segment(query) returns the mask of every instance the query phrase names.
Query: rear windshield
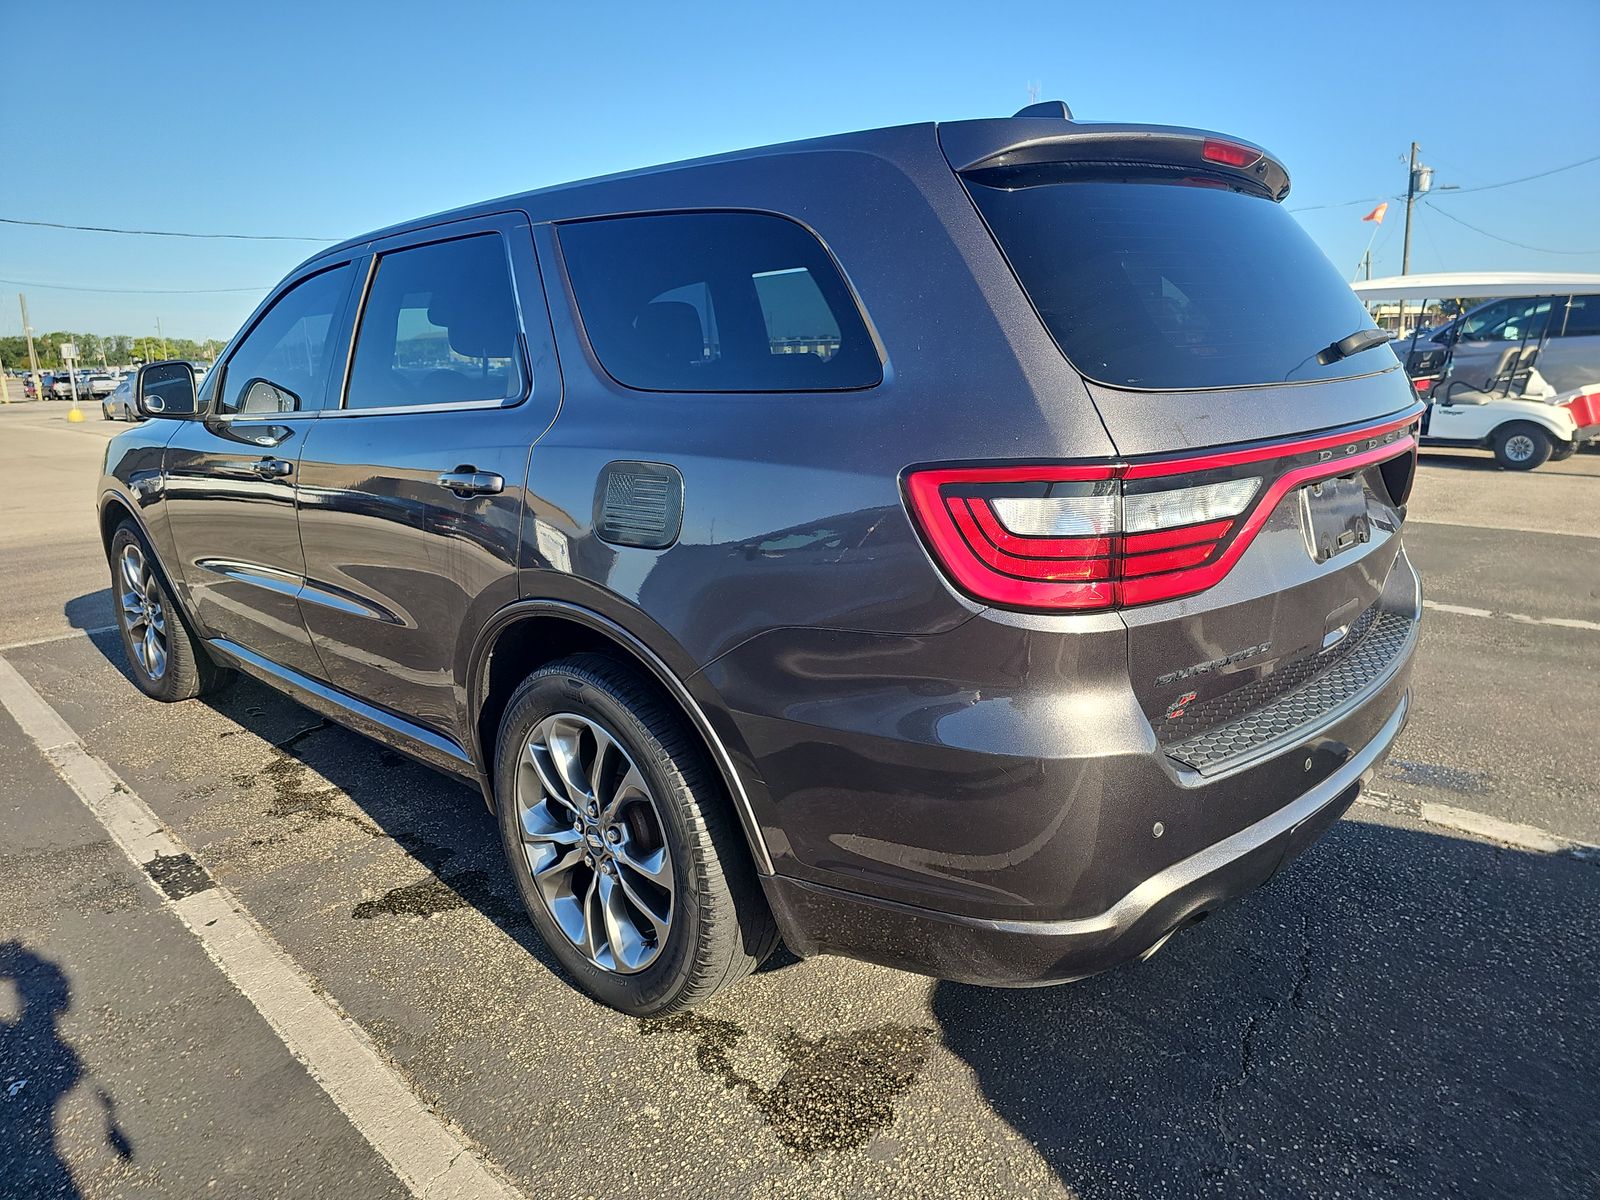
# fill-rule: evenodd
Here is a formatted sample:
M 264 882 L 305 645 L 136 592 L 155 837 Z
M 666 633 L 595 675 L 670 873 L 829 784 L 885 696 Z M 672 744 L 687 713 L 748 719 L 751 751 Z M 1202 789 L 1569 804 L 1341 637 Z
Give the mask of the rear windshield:
M 971 194 L 1056 343 L 1081 374 L 1107 385 L 1157 390 L 1229 387 L 1349 377 L 1394 365 L 1393 353 L 1383 344 L 1339 360 L 1323 353 L 1331 344 L 1373 324 L 1359 299 L 1296 221 L 1275 202 L 1207 180 L 1130 176 L 1047 182 L 1009 188 L 966 181 Z

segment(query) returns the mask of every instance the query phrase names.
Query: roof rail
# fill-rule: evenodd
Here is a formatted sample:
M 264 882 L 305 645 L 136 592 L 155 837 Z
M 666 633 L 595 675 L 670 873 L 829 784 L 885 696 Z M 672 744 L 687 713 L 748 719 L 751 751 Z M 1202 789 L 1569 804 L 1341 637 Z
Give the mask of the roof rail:
M 1068 105 L 1059 99 L 1032 103 L 1017 111 L 1013 116 L 1017 118 L 1044 118 L 1072 120 L 1073 115 Z

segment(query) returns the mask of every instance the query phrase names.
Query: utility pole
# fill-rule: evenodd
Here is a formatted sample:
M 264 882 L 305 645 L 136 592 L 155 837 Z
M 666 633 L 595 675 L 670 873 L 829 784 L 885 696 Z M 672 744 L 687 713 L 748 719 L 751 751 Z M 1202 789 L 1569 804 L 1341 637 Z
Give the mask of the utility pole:
M 36 399 L 43 400 L 42 381 L 38 363 L 38 359 L 33 340 L 33 331 L 29 321 L 25 294 L 19 292 L 18 296 L 24 333 L 27 343 L 31 376 L 34 384 Z
M 161 341 L 161 350 L 162 358 L 166 359 L 168 356 L 166 340 L 162 331 L 160 318 L 156 317 L 157 338 Z
M 1419 145 L 1412 141 L 1410 151 L 1402 259 L 1402 275 L 1409 273 L 1409 254 L 1411 238 L 1413 206 L 1416 198 L 1431 191 L 1433 170 L 1419 162 Z

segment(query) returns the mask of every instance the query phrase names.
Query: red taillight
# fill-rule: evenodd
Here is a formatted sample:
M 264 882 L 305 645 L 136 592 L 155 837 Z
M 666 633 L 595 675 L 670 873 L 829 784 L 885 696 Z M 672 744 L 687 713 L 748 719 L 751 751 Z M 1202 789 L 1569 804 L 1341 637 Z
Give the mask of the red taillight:
M 1217 139 L 1206 139 L 1203 144 L 1202 156 L 1207 161 L 1240 168 L 1251 166 L 1264 156 L 1261 151 L 1242 145 Z
M 1190 595 L 1210 587 L 1226 575 L 1281 498 L 1292 488 L 1320 479 L 1350 474 L 1412 450 L 1415 413 L 1372 429 L 1206 455 L 1087 466 L 953 467 L 912 471 L 904 480 L 909 504 L 936 560 L 963 591 L 986 603 L 1019 609 L 1084 611 L 1142 604 Z
M 1424 394 L 1429 392 L 1435 381 L 1430 378 L 1420 378 L 1412 380 L 1414 390 L 1419 394 Z

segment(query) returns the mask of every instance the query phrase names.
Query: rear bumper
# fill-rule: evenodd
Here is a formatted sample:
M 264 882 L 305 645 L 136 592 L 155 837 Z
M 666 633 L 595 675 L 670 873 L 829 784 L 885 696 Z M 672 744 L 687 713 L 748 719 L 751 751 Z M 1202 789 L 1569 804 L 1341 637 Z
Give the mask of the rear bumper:
M 782 876 L 763 879 L 770 903 L 791 948 L 801 955 L 832 952 L 961 982 L 1006 986 L 1044 985 L 1085 978 L 1152 951 L 1178 928 L 1261 885 L 1326 831 L 1358 797 L 1403 729 L 1408 713 L 1409 693 L 1402 690 L 1397 704 L 1371 740 L 1313 788 L 1252 824 L 1142 880 L 1110 907 L 1094 915 L 1054 920 L 986 919 L 933 910 Z

